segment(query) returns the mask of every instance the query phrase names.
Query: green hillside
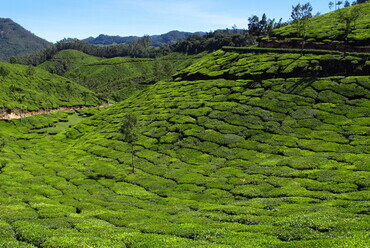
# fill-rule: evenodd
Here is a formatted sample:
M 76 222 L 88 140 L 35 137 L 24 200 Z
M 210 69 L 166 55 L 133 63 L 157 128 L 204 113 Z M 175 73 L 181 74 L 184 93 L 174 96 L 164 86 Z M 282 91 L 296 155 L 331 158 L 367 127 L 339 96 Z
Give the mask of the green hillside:
M 68 49 L 57 53 L 53 58 L 39 65 L 38 67 L 48 71 L 52 73 L 60 75 L 64 75 L 65 73 L 78 67 L 88 64 L 97 62 L 101 60 L 102 60 L 102 58 L 91 56 L 79 51 L 75 50 Z
M 370 111 L 370 77 L 368 73 L 368 63 L 359 57 L 350 57 L 343 61 L 333 55 L 328 55 L 264 54 L 224 51 L 218 51 L 207 56 L 175 75 L 176 81 L 159 82 L 106 109 L 75 113 L 59 113 L 48 116 L 34 116 L 20 121 L 0 122 L 0 134 L 6 143 L 1 153 L 0 182 L 0 247 L 243 247 L 367 247 L 370 242 L 369 228 L 370 186 Z M 120 133 L 122 121 L 128 113 L 136 115 L 139 121 L 134 159 L 135 173 L 131 171 L 131 147 Z M 358 65 L 345 71 L 324 70 L 334 61 Z
M 182 69 L 191 63 L 199 55 L 193 56 L 175 53 L 155 59 L 151 58 L 142 59 L 136 58 L 121 57 L 106 59 L 91 56 L 75 50 L 63 50 L 56 55 L 53 59 L 43 63 L 39 67 L 64 76 L 82 85 L 99 94 L 104 98 L 112 99 L 118 101 L 125 99 L 135 91 L 143 89 L 149 85 L 161 80 L 167 80 L 171 79 L 171 75 L 178 69 Z
M 58 108 L 64 106 L 70 106 L 87 105 L 94 106 L 100 104 L 100 102 L 94 93 L 79 85 L 67 79 L 31 66 L 16 65 L 3 62 L 0 65 L 0 108 L 7 110 L 21 109 L 31 111 L 42 109 Z
M 370 3 L 364 3 L 348 7 L 315 17 L 309 20 L 306 31 L 306 36 L 309 41 L 323 41 L 327 43 L 338 42 L 343 42 L 345 38 L 345 21 L 339 17 L 339 12 L 343 12 L 346 15 L 355 9 L 361 9 L 361 14 L 357 21 L 351 22 L 351 27 L 352 31 L 348 36 L 349 44 L 367 46 L 370 44 L 370 34 L 369 30 L 370 24 Z M 294 38 L 298 35 L 294 25 L 289 25 L 273 30 L 272 36 L 279 39 L 290 38 Z
M 38 37 L 30 32 L 26 30 L 21 26 L 12 20 L 8 18 L 0 18 L 0 61 L 8 61 L 13 56 L 18 56 L 37 51 L 48 47 L 51 43 L 43 39 Z

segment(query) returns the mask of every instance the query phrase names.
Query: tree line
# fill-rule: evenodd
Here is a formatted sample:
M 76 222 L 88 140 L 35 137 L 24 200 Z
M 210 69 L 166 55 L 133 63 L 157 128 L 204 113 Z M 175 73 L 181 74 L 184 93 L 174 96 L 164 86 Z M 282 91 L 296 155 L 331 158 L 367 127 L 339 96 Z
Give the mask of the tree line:
M 347 1 L 333 1 L 335 2 L 331 1 L 329 3 L 329 8 L 330 10 L 334 8 L 335 10 L 340 8 L 342 4 L 344 6 L 342 7 L 347 7 L 363 3 L 369 2 L 369 0 L 359 0 L 353 1 L 351 4 L 350 1 L 346 0 Z
M 13 57 L 10 59 L 10 63 L 16 63 L 36 66 L 46 61 L 51 59 L 60 51 L 70 49 L 77 50 L 93 56 L 108 58 L 118 57 L 122 57 L 145 58 L 156 57 L 160 49 L 150 46 L 150 40 L 149 36 L 145 36 L 130 44 L 123 44 L 103 46 L 90 44 L 84 41 L 77 39 L 67 38 L 69 39 L 64 39 L 50 46 L 45 49 L 26 55 L 18 57 Z

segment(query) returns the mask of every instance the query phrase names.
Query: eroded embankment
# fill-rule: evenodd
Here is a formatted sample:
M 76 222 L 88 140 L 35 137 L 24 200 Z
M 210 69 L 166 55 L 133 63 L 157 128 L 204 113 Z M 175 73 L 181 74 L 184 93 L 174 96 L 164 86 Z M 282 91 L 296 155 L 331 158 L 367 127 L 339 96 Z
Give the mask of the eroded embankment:
M 62 107 L 50 109 L 40 109 L 36 111 L 30 111 L 19 109 L 15 109 L 11 110 L 7 109 L 0 109 L 0 120 L 6 120 L 19 119 L 27 117 L 36 115 L 45 114 L 63 111 L 74 111 L 87 108 L 98 107 L 106 107 L 111 105 L 113 104 L 108 103 L 96 106 L 80 106 L 66 107 Z

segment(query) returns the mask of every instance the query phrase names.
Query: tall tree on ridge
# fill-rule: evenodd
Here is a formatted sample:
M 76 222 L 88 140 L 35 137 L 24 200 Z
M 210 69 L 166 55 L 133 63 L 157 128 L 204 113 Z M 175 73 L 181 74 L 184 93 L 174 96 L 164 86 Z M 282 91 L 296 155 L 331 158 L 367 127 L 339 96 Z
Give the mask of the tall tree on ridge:
M 298 37 L 302 38 L 302 51 L 303 53 L 304 43 L 304 39 L 305 41 L 307 27 L 309 23 L 309 20 L 312 16 L 312 9 L 313 9 L 310 3 L 309 2 L 302 5 L 300 3 L 297 5 L 292 7 L 291 17 L 293 21 L 293 25 L 296 27 L 297 35 Z
M 362 6 L 358 5 L 355 5 L 354 7 L 341 9 L 337 11 L 337 17 L 339 22 L 345 24 L 344 33 L 344 40 L 345 44 L 344 53 L 344 57 L 346 54 L 346 47 L 348 44 L 348 37 L 354 28 L 355 22 L 360 18 L 363 13 L 363 11 Z

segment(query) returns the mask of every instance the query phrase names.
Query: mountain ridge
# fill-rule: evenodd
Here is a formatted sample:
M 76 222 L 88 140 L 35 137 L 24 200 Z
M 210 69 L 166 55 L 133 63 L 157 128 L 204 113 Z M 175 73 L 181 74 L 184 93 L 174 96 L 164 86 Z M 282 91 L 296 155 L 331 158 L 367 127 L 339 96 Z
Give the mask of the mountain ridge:
M 0 61 L 9 61 L 10 58 L 14 56 L 18 56 L 37 51 L 48 47 L 51 43 L 37 36 L 9 18 L 0 18 Z
M 156 35 L 151 35 L 149 36 L 151 40 L 151 45 L 157 47 L 168 44 L 172 44 L 185 39 L 194 34 L 204 34 L 204 32 L 187 32 L 174 30 L 168 32 L 164 34 Z M 91 37 L 82 40 L 91 44 L 103 45 L 120 44 L 130 44 L 143 37 L 135 36 L 117 36 L 119 35 L 114 36 L 101 34 L 95 38 Z

